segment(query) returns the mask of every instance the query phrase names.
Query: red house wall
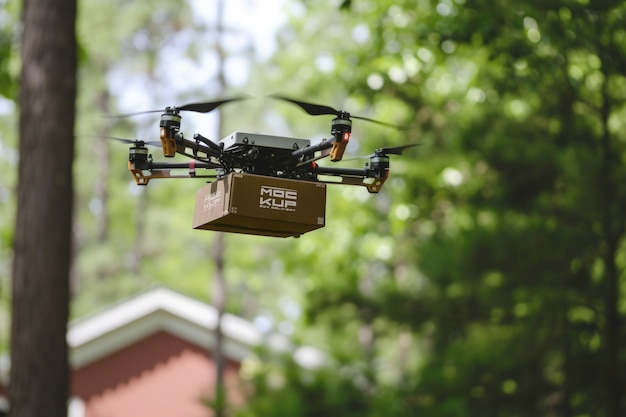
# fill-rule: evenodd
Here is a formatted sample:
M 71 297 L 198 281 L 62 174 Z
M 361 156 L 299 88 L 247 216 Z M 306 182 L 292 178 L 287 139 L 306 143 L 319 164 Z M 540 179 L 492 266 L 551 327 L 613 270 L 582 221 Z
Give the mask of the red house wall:
M 74 370 L 72 384 L 72 395 L 81 398 L 85 403 L 85 417 L 167 417 L 175 416 L 204 417 L 213 415 L 209 407 L 202 403 L 214 397 L 215 365 L 208 352 L 201 348 L 166 332 L 159 332 L 124 349 L 82 368 Z M 238 405 L 243 403 L 243 396 L 238 376 L 239 364 L 228 360 L 225 371 L 227 392 L 230 404 Z

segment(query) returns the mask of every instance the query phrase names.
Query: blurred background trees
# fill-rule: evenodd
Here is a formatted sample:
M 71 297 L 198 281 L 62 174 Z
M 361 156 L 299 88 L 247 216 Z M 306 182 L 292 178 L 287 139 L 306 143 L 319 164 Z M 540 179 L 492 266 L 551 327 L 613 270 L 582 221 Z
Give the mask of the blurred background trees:
M 367 130 L 360 145 L 420 141 L 419 154 L 393 161 L 394 178 L 381 195 L 359 201 L 358 214 L 354 211 L 355 197 L 344 191 L 332 198 L 335 220 L 344 199 L 346 228 L 325 230 L 330 249 L 323 240 L 298 242 L 303 253 L 320 254 L 308 294 L 308 318 L 324 330 L 345 378 L 357 384 L 368 415 L 623 415 L 623 318 L 625 178 L 624 92 L 626 53 L 623 41 L 624 3 L 538 2 L 381 2 L 353 1 L 331 14 L 327 3 L 307 3 L 293 19 L 294 30 L 283 35 L 284 44 L 275 60 L 282 67 L 296 55 L 302 64 L 290 77 L 304 81 L 304 90 L 311 95 L 320 85 L 331 86 L 327 101 L 347 96 L 359 103 L 367 103 L 376 114 L 412 126 L 406 136 Z M 320 50 L 308 58 L 297 46 L 304 38 Z M 293 267 L 306 275 L 306 264 Z
M 299 341 L 325 349 L 329 365 L 318 372 L 303 371 L 282 358 L 268 358 L 248 374 L 257 388 L 244 415 L 336 415 L 513 416 L 537 415 L 614 417 L 624 414 L 624 365 L 626 170 L 626 34 L 624 2 L 546 1 L 324 1 L 283 1 L 275 49 L 246 32 L 241 15 L 227 19 L 229 92 L 245 91 L 260 97 L 276 92 L 410 127 L 404 132 L 356 121 L 347 158 L 368 154 L 376 147 L 420 143 L 403 157 L 392 159 L 392 177 L 378 196 L 359 188 L 329 187 L 326 227 L 295 240 L 226 235 L 225 275 L 231 294 L 226 309 L 255 321 L 263 329 L 281 331 Z M 79 7 L 79 43 L 82 49 L 77 146 L 74 287 L 73 315 L 79 316 L 150 285 L 161 284 L 206 299 L 210 290 L 212 233 L 189 230 L 198 182 L 188 181 L 155 181 L 146 188 L 137 188 L 125 169 L 126 147 L 91 137 L 109 135 L 150 140 L 157 135 L 156 119 L 150 116 L 117 122 L 99 115 L 148 109 L 215 97 L 215 28 L 194 2 L 177 6 L 155 0 L 138 5 L 121 2 L 90 2 Z M 215 138 L 236 129 L 320 139 L 329 136 L 329 119 L 312 117 L 285 104 L 262 99 L 223 108 L 223 132 L 212 132 L 212 116 L 183 116 L 183 130 Z M 6 306 L 14 198 L 1 198 L 13 189 L 16 143 L 10 92 L 0 73 L 0 86 L 4 96 L 0 143 L 2 158 L 0 184 L 0 280 Z

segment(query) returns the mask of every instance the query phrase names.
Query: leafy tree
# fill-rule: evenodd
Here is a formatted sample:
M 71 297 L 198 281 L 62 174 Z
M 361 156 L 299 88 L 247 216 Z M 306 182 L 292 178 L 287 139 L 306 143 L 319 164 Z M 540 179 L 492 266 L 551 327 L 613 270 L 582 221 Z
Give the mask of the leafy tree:
M 347 375 L 337 375 L 336 369 L 328 369 L 312 372 L 299 366 L 290 356 L 275 358 L 263 356 L 263 370 L 257 373 L 252 379 L 255 394 L 247 408 L 238 410 L 235 415 L 243 417 L 261 415 L 269 417 L 288 416 L 300 416 L 339 415 L 351 417 L 366 415 L 371 404 L 362 394 L 358 386 L 354 385 Z
M 80 174 L 77 184 L 77 210 L 74 227 L 77 238 L 73 268 L 74 310 L 75 314 L 83 314 L 90 309 L 104 305 L 150 285 L 151 279 L 145 276 L 142 266 L 142 260 L 154 254 L 149 244 L 147 220 L 149 216 L 150 194 L 140 187 L 129 185 L 130 178 L 124 164 L 128 149 L 117 142 L 102 139 L 107 136 L 148 139 L 149 132 L 158 138 L 156 128 L 147 131 L 145 118 L 131 119 L 106 118 L 101 116 L 120 113 L 119 106 L 120 83 L 130 84 L 136 89 L 138 84 L 159 85 L 157 73 L 161 46 L 169 39 L 174 39 L 189 18 L 189 8 L 178 5 L 159 7 L 158 2 L 143 2 L 139 5 L 120 2 L 89 2 L 84 5 L 78 24 L 78 31 L 83 51 L 81 66 L 81 85 L 85 86 L 79 98 L 81 111 L 78 123 L 78 154 L 76 169 Z M 160 90 L 154 87 L 150 92 L 146 87 L 145 102 L 156 101 Z M 110 30 L 111 19 L 118 19 L 119 29 Z
M 18 36 L 18 25 L 14 23 L 19 21 L 18 10 L 20 6 L 19 2 L 14 2 L 10 4 L 3 4 L 3 9 L 0 13 L 1 26 L 0 31 L 0 159 L 0 213 L 0 352 L 8 349 L 10 322 L 9 314 L 10 308 L 10 291 L 12 247 L 15 209 L 11 197 L 17 175 L 17 165 L 18 161 L 16 148 L 17 140 L 16 126 L 17 114 L 16 110 L 17 76 L 19 71 L 17 54 Z
M 12 16 L 9 12 L 10 8 L 6 6 L 7 1 L 3 1 L 2 4 L 4 10 L 0 14 L 0 19 L 3 24 L 0 30 L 0 96 L 11 98 L 14 98 L 16 84 L 12 70 L 11 72 L 15 39 L 15 34 L 13 30 L 12 20 Z
M 366 364 L 361 375 L 370 381 L 362 395 L 376 395 L 369 415 L 583 415 L 618 416 L 624 409 L 623 310 L 626 196 L 623 191 L 626 148 L 623 126 L 626 76 L 623 20 L 624 2 L 581 3 L 577 2 L 476 2 L 384 1 L 344 2 L 341 9 L 327 2 L 306 2 L 306 13 L 294 2 L 293 31 L 284 31 L 284 46 L 275 61 L 284 69 L 294 60 L 301 65 L 286 80 L 305 79 L 301 94 L 327 102 L 349 93 L 352 104 L 371 103 L 376 116 L 408 123 L 412 127 L 403 139 L 425 144 L 410 159 L 392 160 L 392 179 L 379 196 L 362 198 L 346 190 L 330 196 L 332 217 L 346 216 L 331 229 L 319 232 L 319 240 L 298 243 L 300 252 L 310 257 L 315 273 L 307 274 L 311 266 L 290 265 L 291 273 L 308 276 L 310 318 L 327 332 L 326 344 L 348 364 Z M 398 342 L 405 331 L 410 331 L 412 366 L 399 367 L 394 379 L 382 378 L 392 356 L 405 357 Z M 363 135 L 361 145 L 377 146 L 383 136 L 373 128 Z M 368 329 L 372 337 L 355 352 L 355 341 Z M 386 145 L 398 144 L 401 135 L 385 134 Z
M 22 64 L 20 84 L 20 155 L 18 185 L 18 208 L 15 233 L 12 310 L 10 397 L 12 417 L 38 415 L 65 416 L 69 377 L 66 326 L 69 313 L 69 280 L 73 191 L 72 163 L 74 154 L 74 126 L 77 58 L 75 30 L 76 2 L 72 0 L 24 1 L 21 52 Z

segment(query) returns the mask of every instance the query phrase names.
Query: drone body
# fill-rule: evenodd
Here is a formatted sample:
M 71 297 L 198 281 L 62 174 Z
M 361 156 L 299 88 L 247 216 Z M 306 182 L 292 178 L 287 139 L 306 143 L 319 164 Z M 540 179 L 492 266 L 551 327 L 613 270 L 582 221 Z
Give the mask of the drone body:
M 320 166 L 316 161 L 328 157 L 333 162 L 340 161 L 350 137 L 352 123 L 349 113 L 322 106 L 280 97 L 275 97 L 299 106 L 312 115 L 336 115 L 331 124 L 331 138 L 312 145 L 311 140 L 238 131 L 231 133 L 216 143 L 196 133 L 192 140 L 186 139 L 180 130 L 181 118 L 180 111 L 208 112 L 220 105 L 237 99 L 222 100 L 217 102 L 192 104 L 180 107 L 167 107 L 160 117 L 160 144 L 166 159 L 181 155 L 192 159 L 186 163 L 155 162 L 146 146 L 152 142 L 122 140 L 134 144 L 130 149 L 128 167 L 138 185 L 146 186 L 152 178 L 213 178 L 213 182 L 198 191 L 193 228 L 279 237 L 297 236 L 325 226 L 326 183 L 364 186 L 371 193 L 378 193 L 389 175 L 389 154 L 402 154 L 405 149 L 414 145 L 376 149 L 363 168 L 347 168 Z M 173 169 L 188 169 L 188 174 L 172 174 Z M 197 174 L 198 170 L 214 171 L 210 174 Z M 356 118 L 384 124 L 367 118 L 352 116 Z

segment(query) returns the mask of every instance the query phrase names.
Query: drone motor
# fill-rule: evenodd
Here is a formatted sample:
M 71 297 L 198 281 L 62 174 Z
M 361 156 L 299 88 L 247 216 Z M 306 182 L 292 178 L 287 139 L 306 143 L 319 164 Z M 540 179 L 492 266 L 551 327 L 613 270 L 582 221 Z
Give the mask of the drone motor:
M 173 158 L 176 154 L 177 147 L 176 142 L 176 135 L 179 133 L 182 119 L 178 111 L 174 108 L 168 107 L 161 116 L 160 123 L 160 138 L 162 143 L 163 155 L 169 158 Z

